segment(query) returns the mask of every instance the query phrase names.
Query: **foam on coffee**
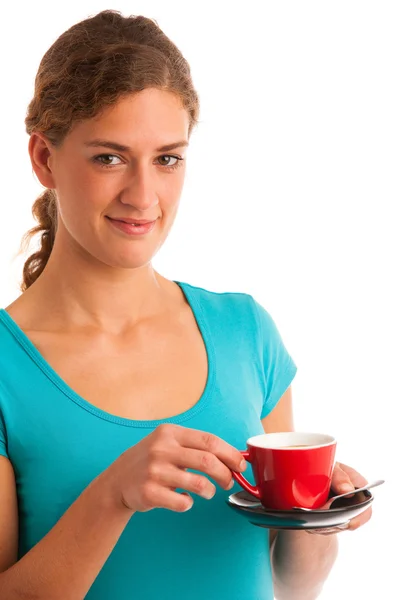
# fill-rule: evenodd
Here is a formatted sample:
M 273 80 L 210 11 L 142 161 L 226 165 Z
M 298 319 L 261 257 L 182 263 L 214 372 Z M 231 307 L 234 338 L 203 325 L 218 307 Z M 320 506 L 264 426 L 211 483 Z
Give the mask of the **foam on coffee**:
M 254 436 L 248 440 L 249 445 L 250 445 L 262 448 L 278 448 L 285 449 L 318 447 L 328 445 L 335 443 L 335 438 L 331 436 L 324 434 L 301 432 L 280 432 L 278 433 L 263 434 L 256 436 Z
M 283 448 L 290 449 L 303 448 L 308 447 L 306 448 L 311 447 L 307 444 L 300 444 L 296 445 L 288 446 L 283 446 Z

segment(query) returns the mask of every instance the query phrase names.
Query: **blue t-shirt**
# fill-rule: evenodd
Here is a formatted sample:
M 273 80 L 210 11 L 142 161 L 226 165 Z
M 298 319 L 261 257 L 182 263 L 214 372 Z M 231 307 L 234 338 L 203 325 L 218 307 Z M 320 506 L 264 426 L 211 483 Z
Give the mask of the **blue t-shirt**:
M 19 510 L 19 559 L 44 537 L 90 482 L 128 448 L 136 444 L 162 423 L 168 422 L 213 433 L 238 449 L 244 450 L 249 437 L 263 432 L 261 419 L 269 414 L 291 383 L 297 369 L 287 350 L 271 317 L 250 295 L 238 293 L 215 293 L 177 281 L 189 302 L 204 340 L 208 358 L 208 378 L 203 394 L 192 408 L 169 419 L 142 421 L 117 417 L 96 407 L 74 392 L 53 369 L 4 309 L 0 310 L 0 453 L 10 459 L 15 471 Z M 222 600 L 272 600 L 274 596 L 270 563 L 268 530 L 253 526 L 224 503 L 228 495 L 241 489 L 236 483 L 230 492 L 218 487 L 213 500 L 205 500 L 195 495 L 192 510 L 182 513 L 159 509 L 134 514 L 86 596 L 87 600 Z M 251 467 L 245 474 L 253 482 Z

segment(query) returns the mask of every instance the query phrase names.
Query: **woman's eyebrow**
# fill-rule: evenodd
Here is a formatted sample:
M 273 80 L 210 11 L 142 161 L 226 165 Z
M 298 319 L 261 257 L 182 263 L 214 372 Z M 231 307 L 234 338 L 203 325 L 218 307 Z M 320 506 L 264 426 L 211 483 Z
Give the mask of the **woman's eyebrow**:
M 127 146 L 109 140 L 95 139 L 85 142 L 85 146 L 90 147 L 100 147 L 98 146 L 109 148 L 121 152 L 129 152 L 131 149 Z M 165 145 L 156 149 L 157 152 L 162 152 L 172 150 L 176 148 L 189 146 L 189 142 L 185 140 L 180 141 Z

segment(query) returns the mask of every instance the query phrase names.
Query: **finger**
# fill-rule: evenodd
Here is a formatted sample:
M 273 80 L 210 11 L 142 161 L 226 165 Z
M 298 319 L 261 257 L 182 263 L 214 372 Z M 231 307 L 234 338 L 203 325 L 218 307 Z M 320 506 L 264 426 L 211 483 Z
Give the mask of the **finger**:
M 332 478 L 331 487 L 334 494 L 338 494 L 343 493 L 354 491 L 354 486 L 347 472 L 343 470 L 340 463 L 336 463 L 333 471 Z
M 246 462 L 240 452 L 235 448 L 217 436 L 210 433 L 183 427 L 179 427 L 176 432 L 176 436 L 180 444 L 185 447 L 210 452 L 216 456 L 230 469 L 234 471 L 244 471 L 246 468 Z
M 218 485 L 227 490 L 232 488 L 233 483 L 231 470 L 218 458 L 213 453 L 185 448 L 178 448 L 175 454 L 171 454 L 171 462 L 177 466 L 183 468 L 188 468 L 208 474 Z
M 370 507 L 360 515 L 351 520 L 349 526 L 349 530 L 353 531 L 366 524 L 370 519 L 372 515 L 372 507 Z
M 349 475 L 342 467 L 340 463 L 336 463 L 333 471 L 332 478 L 331 487 L 334 494 L 338 494 L 350 492 L 354 491 L 355 487 Z
M 152 485 L 151 487 L 145 496 L 144 501 L 149 508 L 162 508 L 177 512 L 187 512 L 193 505 L 193 500 L 189 494 L 176 492 L 161 485 Z
M 333 533 L 338 533 L 344 530 L 350 531 L 354 531 L 369 521 L 372 515 L 372 508 L 369 508 L 359 516 L 353 519 L 342 525 L 330 528 L 319 529 L 311 530 L 306 531 L 311 534 L 316 534 L 329 535 Z
M 320 528 L 312 530 L 306 530 L 308 534 L 321 535 L 331 535 L 336 534 L 349 529 L 350 525 L 350 520 L 342 525 L 334 526 L 336 527 Z
M 354 469 L 343 463 L 336 463 L 333 473 L 332 482 L 332 488 L 339 493 L 343 493 L 354 490 L 356 488 L 364 486 L 368 483 L 366 479 L 359 473 Z
M 179 487 L 194 493 L 208 500 L 212 499 L 216 492 L 216 488 L 213 483 L 208 480 L 207 477 L 182 470 L 177 469 L 181 475 L 177 477 L 180 482 Z
M 172 490 L 179 488 L 192 492 L 206 499 L 210 499 L 215 495 L 216 491 L 215 485 L 205 476 L 188 472 L 183 469 L 170 464 L 171 465 L 166 464 L 162 469 L 153 470 L 151 479 L 159 485 Z

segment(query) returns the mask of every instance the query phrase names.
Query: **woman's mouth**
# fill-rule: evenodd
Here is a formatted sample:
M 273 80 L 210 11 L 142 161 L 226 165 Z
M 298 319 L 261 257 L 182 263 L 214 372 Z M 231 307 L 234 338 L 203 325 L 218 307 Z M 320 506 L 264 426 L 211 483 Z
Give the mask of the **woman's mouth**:
M 157 220 L 150 221 L 140 220 L 135 221 L 131 219 L 114 219 L 107 216 L 106 218 L 110 223 L 113 227 L 119 230 L 130 236 L 138 236 L 150 233 L 153 229 L 155 225 Z

